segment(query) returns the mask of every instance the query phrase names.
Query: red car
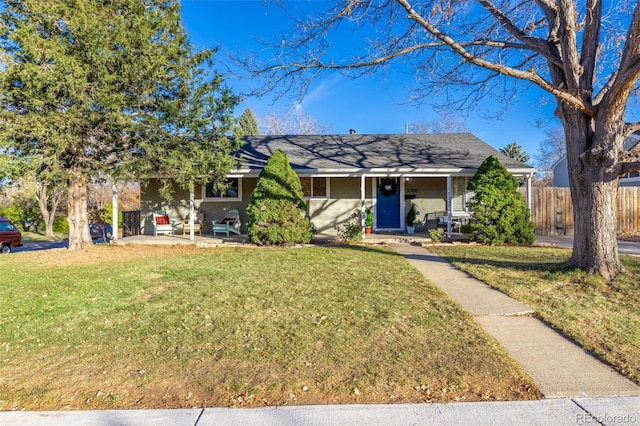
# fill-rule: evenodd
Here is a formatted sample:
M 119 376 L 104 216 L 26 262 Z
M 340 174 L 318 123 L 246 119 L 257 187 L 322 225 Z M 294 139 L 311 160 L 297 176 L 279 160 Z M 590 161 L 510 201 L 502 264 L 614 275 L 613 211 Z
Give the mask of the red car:
M 21 234 L 19 230 L 15 227 L 11 221 L 5 217 L 0 216 L 0 253 L 10 253 L 12 248 L 22 246 L 21 238 Z

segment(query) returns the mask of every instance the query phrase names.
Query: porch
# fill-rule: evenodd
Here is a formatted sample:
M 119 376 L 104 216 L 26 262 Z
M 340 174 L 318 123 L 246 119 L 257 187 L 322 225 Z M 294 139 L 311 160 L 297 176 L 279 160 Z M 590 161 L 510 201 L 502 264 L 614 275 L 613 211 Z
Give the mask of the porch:
M 233 235 L 228 237 L 219 235 L 215 236 L 209 234 L 201 235 L 195 235 L 193 240 L 189 239 L 189 235 L 171 235 L 161 234 L 156 237 L 151 235 L 137 235 L 120 238 L 116 240 L 112 240 L 112 244 L 121 245 L 135 244 L 142 245 L 194 245 L 200 247 L 209 247 L 238 246 L 253 245 L 249 240 L 248 235 Z M 366 235 L 364 239 L 357 243 L 370 244 L 383 244 L 393 242 L 401 242 L 421 244 L 428 244 L 433 242 L 428 232 L 417 232 L 411 235 L 404 232 L 374 232 L 374 233 Z M 311 242 L 312 245 L 333 244 L 339 244 L 341 243 L 335 234 L 321 233 L 313 236 Z M 467 237 L 462 234 L 452 234 L 451 240 L 446 239 L 447 242 L 463 242 L 467 241 Z

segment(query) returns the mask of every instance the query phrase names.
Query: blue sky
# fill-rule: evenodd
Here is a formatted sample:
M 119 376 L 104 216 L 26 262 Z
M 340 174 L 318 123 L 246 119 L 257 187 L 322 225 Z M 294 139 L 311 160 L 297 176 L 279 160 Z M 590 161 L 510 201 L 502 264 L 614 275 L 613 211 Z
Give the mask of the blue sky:
M 388 72 L 353 80 L 334 74 L 324 74 L 315 80 L 307 95 L 299 106 L 302 111 L 328 126 L 330 133 L 343 134 L 354 128 L 358 133 L 404 133 L 406 124 L 420 121 L 427 122 L 439 116 L 429 105 L 407 105 L 409 94 L 404 86 L 412 77 L 392 67 Z M 183 23 L 191 41 L 197 47 L 220 47 L 232 52 L 259 51 L 266 48 L 255 40 L 268 39 L 290 28 L 290 22 L 277 10 L 264 6 L 261 1 L 243 0 L 183 0 L 182 9 Z M 472 111 L 464 119 L 470 131 L 489 144 L 498 149 L 516 141 L 532 157 L 538 154 L 539 145 L 545 138 L 545 129 L 559 125 L 559 120 L 553 118 L 554 101 L 542 102 L 543 91 L 533 89 L 517 99 L 499 119 L 489 119 L 479 111 L 483 109 L 493 112 L 502 110 L 502 105 L 495 104 L 490 100 Z M 275 97 L 266 96 L 262 98 L 246 98 L 236 110 L 237 116 L 248 106 L 260 118 L 272 112 L 283 112 L 293 105 L 285 96 L 276 102 Z M 242 94 L 252 85 L 259 85 L 260 81 L 251 81 L 227 78 L 226 83 L 236 94 Z M 329 2 L 319 0 L 314 2 L 296 1 L 289 2 L 293 7 L 324 6 Z M 547 127 L 535 126 L 538 121 L 547 122 Z M 217 70 L 222 71 L 222 67 L 218 65 Z

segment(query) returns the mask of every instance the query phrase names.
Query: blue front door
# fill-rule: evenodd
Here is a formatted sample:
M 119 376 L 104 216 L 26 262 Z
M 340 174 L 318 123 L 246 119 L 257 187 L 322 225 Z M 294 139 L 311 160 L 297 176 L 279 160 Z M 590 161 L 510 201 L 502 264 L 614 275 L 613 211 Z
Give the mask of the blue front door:
M 400 183 L 399 178 L 390 178 L 378 178 L 376 211 L 377 229 L 396 229 L 400 228 Z

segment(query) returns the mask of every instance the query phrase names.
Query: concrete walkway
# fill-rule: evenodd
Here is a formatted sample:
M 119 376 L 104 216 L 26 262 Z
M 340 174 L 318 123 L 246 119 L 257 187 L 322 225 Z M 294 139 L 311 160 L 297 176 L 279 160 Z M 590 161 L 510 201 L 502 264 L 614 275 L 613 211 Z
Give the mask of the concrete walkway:
M 563 337 L 541 321 L 526 315 L 534 313 L 532 309 L 460 271 L 439 256 L 418 245 L 391 243 L 390 247 L 403 256 L 432 282 L 438 286 L 463 308 L 472 314 L 483 328 L 496 339 L 529 374 L 546 398 L 577 397 L 593 397 L 617 395 L 640 395 L 640 387 L 622 376 L 567 339 Z

